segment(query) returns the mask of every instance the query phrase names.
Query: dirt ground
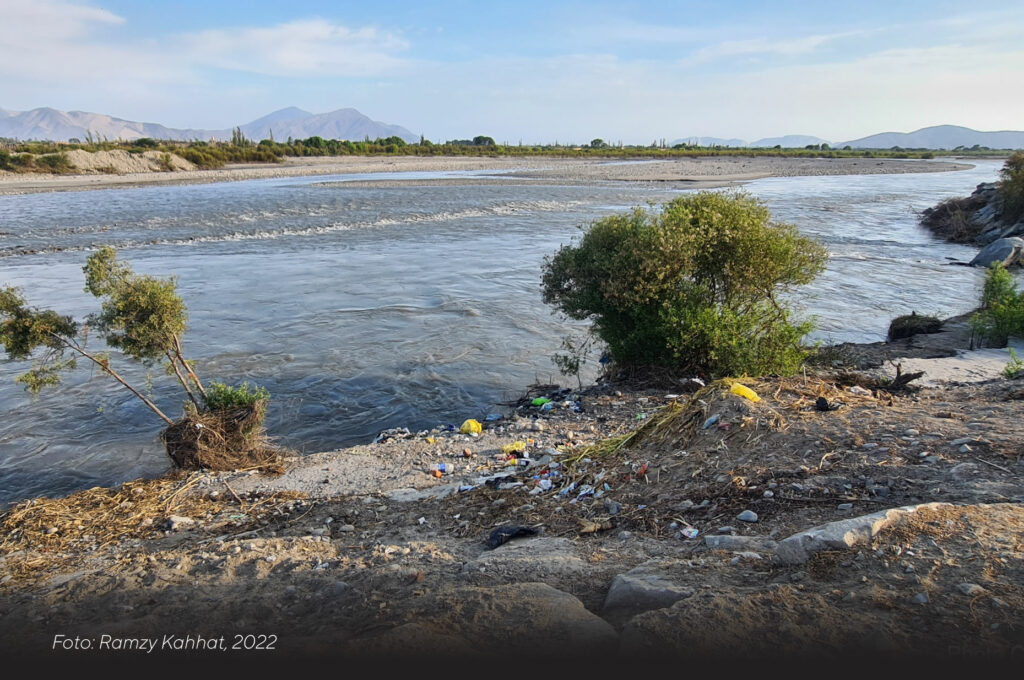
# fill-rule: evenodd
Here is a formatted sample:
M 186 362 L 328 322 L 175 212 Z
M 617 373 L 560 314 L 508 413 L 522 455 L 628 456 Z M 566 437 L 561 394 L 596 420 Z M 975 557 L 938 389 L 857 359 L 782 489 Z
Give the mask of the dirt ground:
M 999 662 L 1024 656 L 1024 421 L 1021 417 L 1024 382 L 1000 377 L 967 383 L 892 389 L 883 368 L 894 356 L 945 357 L 966 338 L 954 323 L 948 333 L 890 343 L 837 347 L 822 355 L 806 376 L 679 384 L 673 391 L 603 384 L 576 391 L 540 385 L 474 435 L 440 429 L 418 433 L 395 431 L 381 442 L 289 461 L 285 475 L 195 473 L 21 504 L 0 517 L 0 631 L 8 656 L 51 659 L 234 658 L 467 659 L 628 660 L 674 657 L 723 659 L 800 658 Z M 754 390 L 756 402 L 733 392 L 737 383 Z M 440 462 L 452 470 L 433 476 Z

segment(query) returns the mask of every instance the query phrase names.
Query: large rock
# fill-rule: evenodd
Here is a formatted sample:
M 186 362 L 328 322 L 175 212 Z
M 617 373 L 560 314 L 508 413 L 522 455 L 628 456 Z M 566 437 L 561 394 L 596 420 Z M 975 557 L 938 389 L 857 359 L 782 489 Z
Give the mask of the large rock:
M 824 524 L 795 534 L 779 542 L 776 551 L 775 559 L 782 564 L 799 564 L 807 561 L 813 553 L 825 550 L 845 550 L 867 543 L 882 530 L 895 524 L 906 516 L 923 510 L 950 506 L 946 503 L 928 503 L 919 505 L 894 508 L 871 514 Z
M 980 251 L 969 264 L 971 266 L 988 267 L 995 262 L 1000 262 L 1006 266 L 1021 263 L 1024 252 L 1024 239 L 1017 237 L 1008 237 L 995 240 Z
M 588 571 L 587 565 L 578 555 L 574 544 L 566 538 L 542 538 L 513 540 L 493 550 L 484 552 L 476 558 L 464 564 L 462 574 L 469 575 L 483 573 L 492 579 L 496 577 L 510 581 L 557 581 L 568 578 L 577 578 Z
M 899 642 L 881 619 L 836 607 L 818 594 L 806 594 L 789 587 L 782 587 L 772 591 L 743 593 L 706 591 L 678 602 L 669 608 L 646 612 L 635 617 L 623 627 L 619 654 L 623 658 L 679 657 L 691 660 L 710 657 L 731 660 L 738 658 L 771 658 L 844 657 L 860 652 L 890 652 Z
M 493 587 L 468 587 L 440 590 L 419 599 L 404 614 L 404 618 L 415 623 L 414 628 L 406 625 L 367 637 L 349 641 L 344 651 L 348 654 L 390 658 L 418 655 L 420 649 L 427 647 L 426 657 L 443 657 L 446 649 L 459 654 L 469 646 L 476 653 L 515 664 L 531 658 L 596 658 L 613 656 L 618 645 L 618 635 L 612 626 L 591 612 L 574 596 L 542 583 L 519 583 Z M 405 639 L 408 633 L 419 643 L 410 648 Z
M 604 603 L 604 611 L 619 613 L 635 613 L 668 607 L 680 600 L 689 597 L 693 594 L 693 589 L 679 586 L 664 578 L 655 565 L 642 565 L 625 573 L 617 575 L 613 580 Z

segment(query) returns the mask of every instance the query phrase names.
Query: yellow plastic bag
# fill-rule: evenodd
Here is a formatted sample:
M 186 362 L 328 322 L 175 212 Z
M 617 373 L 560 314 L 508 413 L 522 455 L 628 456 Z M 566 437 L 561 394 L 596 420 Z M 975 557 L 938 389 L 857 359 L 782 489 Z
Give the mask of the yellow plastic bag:
M 502 447 L 502 453 L 507 454 L 522 452 L 526 450 L 526 444 L 522 441 L 516 441 L 516 442 L 506 445 Z
M 468 419 L 460 426 L 460 433 L 465 434 L 478 434 L 482 432 L 482 427 L 481 423 L 474 419 Z
M 753 402 L 759 402 L 760 398 L 753 390 L 739 383 L 733 383 L 730 389 L 730 392 L 737 395 L 745 398 Z

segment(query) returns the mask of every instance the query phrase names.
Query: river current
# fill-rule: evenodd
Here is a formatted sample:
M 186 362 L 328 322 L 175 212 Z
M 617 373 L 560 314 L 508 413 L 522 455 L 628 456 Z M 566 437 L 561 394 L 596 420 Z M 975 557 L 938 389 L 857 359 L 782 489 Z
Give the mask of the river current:
M 365 442 L 387 427 L 425 428 L 482 416 L 535 381 L 575 383 L 559 375 L 550 358 L 571 327 L 541 302 L 539 281 L 542 259 L 580 234 L 579 227 L 610 213 L 671 198 L 679 192 L 647 184 L 558 185 L 520 182 L 345 187 L 344 180 L 456 177 L 468 180 L 485 173 L 403 173 L 271 179 L 189 186 L 162 186 L 0 197 L 0 284 L 22 287 L 31 304 L 80 317 L 97 310 L 97 301 L 83 291 L 82 266 L 91 249 L 109 244 L 140 273 L 175 277 L 190 314 L 184 348 L 205 380 L 258 382 L 272 393 L 266 426 L 278 442 L 305 454 Z M 795 297 L 796 304 L 819 321 L 814 339 L 830 342 L 882 340 L 891 317 L 912 311 L 944 317 L 971 310 L 978 299 L 983 272 L 949 263 L 969 260 L 977 249 L 939 242 L 917 224 L 919 211 L 947 197 L 968 194 L 979 182 L 996 180 L 1000 161 L 977 161 L 970 171 L 918 174 L 772 178 L 747 183 L 744 189 L 764 200 L 777 218 L 826 243 L 831 256 L 827 272 Z M 64 386 L 33 399 L 13 379 L 28 367 L 23 361 L 0 364 L 0 504 L 158 474 L 170 466 L 157 435 L 163 424 L 135 398 L 109 378 L 84 367 L 66 377 Z M 158 368 L 151 371 L 153 396 L 171 416 L 179 413 L 180 396 Z M 131 382 L 147 385 L 147 369 L 123 361 L 116 363 Z

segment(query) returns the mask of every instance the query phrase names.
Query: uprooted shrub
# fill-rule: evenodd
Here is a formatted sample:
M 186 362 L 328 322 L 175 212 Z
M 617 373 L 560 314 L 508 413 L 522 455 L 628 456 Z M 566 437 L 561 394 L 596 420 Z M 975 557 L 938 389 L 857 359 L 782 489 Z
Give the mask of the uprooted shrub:
M 931 334 L 940 332 L 942 328 L 942 321 L 934 316 L 920 315 L 913 312 L 909 315 L 905 315 L 894 318 L 890 323 L 887 336 L 889 341 L 911 337 L 918 334 Z
M 0 339 L 9 360 L 33 360 L 32 368 L 16 378 L 31 394 L 61 384 L 61 372 L 76 368 L 78 359 L 87 359 L 142 401 L 167 427 L 162 436 L 168 454 L 174 464 L 184 468 L 229 469 L 272 466 L 278 455 L 268 444 L 263 425 L 268 393 L 260 387 L 251 392 L 247 383 L 236 389 L 216 382 L 205 388 L 183 351 L 181 338 L 186 328 L 186 306 L 176 291 L 176 281 L 137 274 L 127 264 L 117 260 L 115 249 L 106 246 L 88 257 L 85 267 L 86 291 L 102 301 L 101 309 L 81 323 L 52 311 L 29 307 L 19 289 L 8 286 L 0 288 Z M 184 415 L 176 422 L 113 368 L 110 352 L 99 353 L 86 347 L 89 332 L 98 331 L 108 346 L 129 359 L 147 365 L 160 364 L 175 378 L 187 399 Z
M 654 367 L 713 375 L 786 373 L 796 370 L 808 353 L 800 341 L 811 328 L 810 322 L 796 323 L 781 294 L 792 287 L 808 283 L 824 269 L 828 254 L 822 245 L 799 234 L 793 225 L 772 222 L 768 209 L 755 198 L 743 193 L 700 192 L 671 200 L 660 211 L 637 208 L 630 213 L 609 216 L 591 224 L 578 244 L 565 246 L 545 260 L 542 277 L 543 299 L 571 319 L 592 321 L 592 331 L 602 340 L 614 365 L 620 368 Z

